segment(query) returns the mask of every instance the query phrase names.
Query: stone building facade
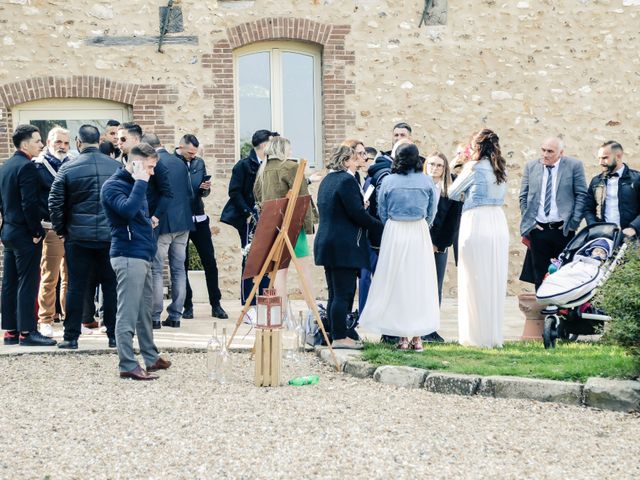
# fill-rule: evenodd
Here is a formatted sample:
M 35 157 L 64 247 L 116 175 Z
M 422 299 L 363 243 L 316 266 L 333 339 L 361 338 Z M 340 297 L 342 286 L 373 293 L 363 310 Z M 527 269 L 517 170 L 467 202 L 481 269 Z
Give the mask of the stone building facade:
M 0 159 L 6 159 L 11 152 L 10 133 L 28 105 L 43 105 L 50 110 L 65 106 L 64 100 L 77 102 L 102 100 L 123 108 L 129 118 L 158 134 L 171 147 L 185 133 L 194 133 L 201 139 L 208 168 L 214 175 L 214 192 L 206 201 L 212 221 L 225 298 L 237 296 L 240 252 L 235 231 L 217 221 L 225 201 L 229 174 L 240 152 L 240 52 L 274 48 L 291 52 L 313 50 L 319 66 L 312 104 L 316 117 L 304 116 L 313 126 L 314 168 L 320 169 L 329 150 L 345 138 L 354 137 L 379 148 L 389 148 L 392 124 L 405 120 L 413 126 L 416 143 L 425 151 L 437 149 L 449 154 L 475 130 L 485 125 L 498 131 L 509 168 L 507 211 L 511 230 L 510 293 L 519 293 L 524 287 L 517 279 L 524 254 L 518 233 L 518 192 L 523 163 L 537 156 L 539 145 L 544 136 L 559 134 L 565 139 L 566 153 L 584 160 L 588 176 L 597 173 L 595 153 L 600 142 L 614 138 L 623 144 L 629 164 L 640 168 L 640 77 L 640 0 L 480 0 L 476 1 L 306 0 L 173 0 L 170 21 L 164 23 L 160 9 L 170 3 L 164 0 L 131 0 L 122 4 L 107 0 L 1 0 L 0 5 Z M 281 82 L 286 113 L 287 79 L 271 76 L 272 82 Z M 455 269 L 449 269 L 448 295 L 455 290 Z M 430 9 L 421 23 L 426 3 Z M 270 111 L 276 125 L 278 112 Z M 318 271 L 318 287 L 324 284 Z

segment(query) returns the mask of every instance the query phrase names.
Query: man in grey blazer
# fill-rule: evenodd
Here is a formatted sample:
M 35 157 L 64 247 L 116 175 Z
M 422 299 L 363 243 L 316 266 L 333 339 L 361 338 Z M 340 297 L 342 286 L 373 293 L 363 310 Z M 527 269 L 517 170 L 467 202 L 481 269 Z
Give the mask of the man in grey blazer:
M 551 260 L 557 257 L 574 235 L 583 216 L 587 194 L 584 167 L 581 161 L 570 157 L 563 156 L 563 144 L 560 138 L 548 138 L 541 144 L 541 158 L 527 163 L 524 170 L 519 198 L 521 217 L 520 231 L 522 236 L 528 239 L 534 269 L 536 289 L 541 285 Z

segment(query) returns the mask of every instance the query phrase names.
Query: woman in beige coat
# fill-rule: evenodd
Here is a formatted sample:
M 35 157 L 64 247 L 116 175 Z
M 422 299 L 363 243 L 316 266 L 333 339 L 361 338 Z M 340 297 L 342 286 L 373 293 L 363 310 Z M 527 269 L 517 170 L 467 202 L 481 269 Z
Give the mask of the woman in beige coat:
M 256 181 L 254 185 L 254 194 L 256 202 L 260 207 L 266 201 L 285 197 L 293 185 L 298 166 L 298 162 L 289 158 L 291 154 L 291 146 L 290 141 L 282 136 L 272 138 L 265 148 L 267 160 L 262 162 L 258 171 Z M 312 202 L 305 214 L 303 227 L 294 246 L 296 256 L 302 265 L 308 286 L 312 290 L 310 270 L 311 266 L 311 254 L 306 234 L 314 234 L 314 224 L 318 222 L 315 207 Z M 287 279 L 288 269 L 280 269 L 276 275 L 275 286 L 278 296 L 281 296 L 288 313 L 287 292 Z M 305 179 L 302 183 L 299 194 L 301 196 L 309 195 L 308 183 Z

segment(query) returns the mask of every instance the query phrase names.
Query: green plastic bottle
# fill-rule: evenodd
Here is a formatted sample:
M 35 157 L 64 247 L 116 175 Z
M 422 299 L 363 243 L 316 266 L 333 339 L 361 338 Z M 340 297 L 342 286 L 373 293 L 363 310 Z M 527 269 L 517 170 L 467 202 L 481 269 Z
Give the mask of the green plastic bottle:
M 308 375 L 310 376 L 297 377 L 290 380 L 289 380 L 288 384 L 291 385 L 295 386 L 312 385 L 317 384 L 319 381 L 319 376 L 317 375 Z

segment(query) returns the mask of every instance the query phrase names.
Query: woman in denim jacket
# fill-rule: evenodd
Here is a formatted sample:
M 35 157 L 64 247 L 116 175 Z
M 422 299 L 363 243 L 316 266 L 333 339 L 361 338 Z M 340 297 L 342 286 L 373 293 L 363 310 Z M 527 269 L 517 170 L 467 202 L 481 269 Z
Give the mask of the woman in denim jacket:
M 385 180 L 378 193 L 378 212 L 384 227 L 379 258 L 367 301 L 361 317 L 361 324 L 363 329 L 389 336 L 401 336 L 398 348 L 404 350 L 411 349 L 423 351 L 421 336 L 437 331 L 440 322 L 435 262 L 429 228 L 435 216 L 437 205 L 435 186 L 431 178 L 422 173 L 422 164 L 417 147 L 412 144 L 403 144 L 397 148 L 392 173 Z
M 458 278 L 459 340 L 460 344 L 484 347 L 501 347 L 503 342 L 504 307 L 506 295 L 509 240 L 507 221 L 502 207 L 506 190 L 506 162 L 501 154 L 498 135 L 488 129 L 483 129 L 473 137 L 471 161 L 465 164 L 461 173 L 449 190 L 449 197 L 454 200 L 464 199 L 458 242 L 459 252 Z

